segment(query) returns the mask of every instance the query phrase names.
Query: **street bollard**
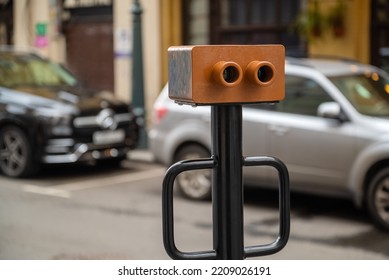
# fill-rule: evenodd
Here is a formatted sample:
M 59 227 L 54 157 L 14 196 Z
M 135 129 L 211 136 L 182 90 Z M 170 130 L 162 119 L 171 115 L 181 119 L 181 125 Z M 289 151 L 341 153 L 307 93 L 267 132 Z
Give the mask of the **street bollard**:
M 285 54 L 284 47 L 280 45 L 232 46 L 225 45 L 221 46 L 181 46 L 169 48 L 169 97 L 180 105 L 187 104 L 192 106 L 211 105 L 211 115 L 212 157 L 204 159 L 185 160 L 175 163 L 167 170 L 163 183 L 162 199 L 163 215 L 163 237 L 165 250 L 172 259 L 197 259 L 240 260 L 251 257 L 273 254 L 279 251 L 287 244 L 290 230 L 290 209 L 289 178 L 287 168 L 278 158 L 264 156 L 244 157 L 242 153 L 242 105 L 250 103 L 277 102 L 283 99 L 285 94 L 284 72 Z M 173 190 L 175 178 L 182 172 L 199 169 L 212 169 L 212 206 L 213 228 L 213 249 L 205 251 L 183 252 L 176 247 L 174 233 L 174 219 Z M 276 169 L 279 176 L 279 217 L 280 223 L 278 237 L 271 244 L 244 247 L 243 196 L 243 170 L 244 166 L 270 166 Z

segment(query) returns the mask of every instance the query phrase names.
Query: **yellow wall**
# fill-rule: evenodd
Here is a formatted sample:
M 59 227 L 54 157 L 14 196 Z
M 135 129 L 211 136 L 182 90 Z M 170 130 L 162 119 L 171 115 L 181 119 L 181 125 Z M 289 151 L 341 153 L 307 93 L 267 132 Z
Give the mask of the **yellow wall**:
M 161 7 L 161 29 L 162 45 L 161 49 L 162 77 L 162 81 L 163 83 L 167 82 L 168 76 L 168 71 L 167 69 L 168 65 L 167 50 L 170 46 L 182 44 L 182 24 L 181 20 L 182 14 L 182 0 L 164 0 Z
M 370 23 L 370 1 L 366 0 L 348 0 L 344 2 L 347 4 L 346 25 L 346 34 L 340 38 L 335 38 L 332 34 L 330 30 L 328 30 L 320 37 L 310 42 L 308 47 L 310 55 L 324 55 L 341 57 L 355 59 L 365 63 L 370 63 L 370 29 L 369 31 Z M 321 7 L 320 5 L 321 11 L 325 12 L 329 8 L 337 2 L 333 1 L 320 1 Z

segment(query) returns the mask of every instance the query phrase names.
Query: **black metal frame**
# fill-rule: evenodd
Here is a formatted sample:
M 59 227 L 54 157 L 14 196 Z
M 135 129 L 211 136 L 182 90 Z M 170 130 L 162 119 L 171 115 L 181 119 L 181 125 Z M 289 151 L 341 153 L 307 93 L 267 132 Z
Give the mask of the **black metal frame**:
M 278 159 L 271 157 L 242 157 L 242 105 L 214 105 L 211 112 L 212 138 L 212 157 L 207 159 L 187 160 L 178 162 L 170 167 L 167 171 L 163 183 L 163 237 L 165 249 L 170 257 L 174 259 L 233 259 L 240 260 L 245 258 L 272 254 L 281 250 L 288 241 L 290 229 L 290 211 L 289 178 L 286 166 Z M 177 249 L 174 236 L 173 199 L 173 189 L 175 178 L 182 172 L 200 169 L 213 169 L 212 184 L 213 230 L 213 249 L 208 251 L 188 252 L 183 252 Z M 244 247 L 243 217 L 243 181 L 242 170 L 244 166 L 273 166 L 279 173 L 279 192 L 280 226 L 278 238 L 272 243 L 263 245 Z

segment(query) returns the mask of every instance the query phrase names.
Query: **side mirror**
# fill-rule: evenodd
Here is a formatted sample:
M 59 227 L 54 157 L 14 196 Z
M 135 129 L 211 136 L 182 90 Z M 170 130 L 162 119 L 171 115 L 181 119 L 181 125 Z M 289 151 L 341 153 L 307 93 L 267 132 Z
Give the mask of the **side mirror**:
M 340 105 L 336 102 L 325 102 L 321 104 L 320 104 L 317 111 L 317 115 L 324 118 L 335 119 L 340 121 L 344 121 L 346 119 L 345 118 L 341 109 Z

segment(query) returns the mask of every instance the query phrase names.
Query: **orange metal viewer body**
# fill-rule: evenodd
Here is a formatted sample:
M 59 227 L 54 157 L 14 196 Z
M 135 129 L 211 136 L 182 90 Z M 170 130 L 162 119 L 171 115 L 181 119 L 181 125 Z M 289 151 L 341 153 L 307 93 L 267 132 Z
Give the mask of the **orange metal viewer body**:
M 281 45 L 214 45 L 210 46 L 186 46 L 170 47 L 168 51 L 169 61 L 169 97 L 178 103 L 196 105 L 229 104 L 257 103 L 262 102 L 275 102 L 284 99 L 285 93 L 284 67 L 285 59 L 285 48 Z

